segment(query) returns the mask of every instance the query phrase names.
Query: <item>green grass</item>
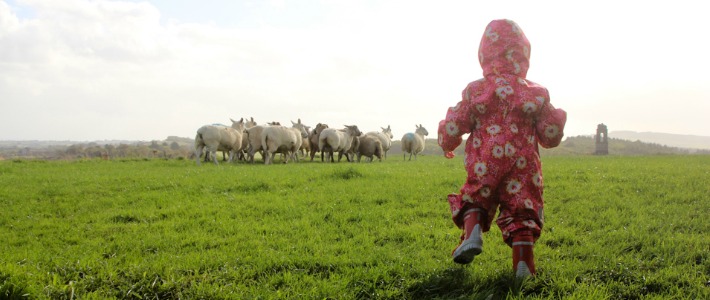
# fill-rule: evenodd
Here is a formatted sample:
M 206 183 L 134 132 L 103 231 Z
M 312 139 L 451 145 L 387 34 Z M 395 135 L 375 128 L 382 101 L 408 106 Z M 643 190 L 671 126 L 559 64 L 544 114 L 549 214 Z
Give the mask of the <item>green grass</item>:
M 491 299 L 563 298 L 570 299 L 707 299 L 710 295 L 710 156 L 596 157 L 546 157 L 543 161 L 546 189 L 546 225 L 535 249 L 539 276 L 522 282 L 513 279 L 509 248 L 503 243 L 496 227 L 484 236 L 485 250 L 468 266 L 455 265 L 449 257 L 460 233 L 451 222 L 445 195 L 457 191 L 465 177 L 461 157 L 451 160 L 427 155 L 408 163 L 393 155 L 385 163 L 291 163 L 287 165 L 195 165 L 194 161 L 170 160 L 0 161 L 0 298 L 40 298 L 65 299 L 118 298 L 145 299 L 183 298 L 282 299 L 290 298 L 375 299 Z

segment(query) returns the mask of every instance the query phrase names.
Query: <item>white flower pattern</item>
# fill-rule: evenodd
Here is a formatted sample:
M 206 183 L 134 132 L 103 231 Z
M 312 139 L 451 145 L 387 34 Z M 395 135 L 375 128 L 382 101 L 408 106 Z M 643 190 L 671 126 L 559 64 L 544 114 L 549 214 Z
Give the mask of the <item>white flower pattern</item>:
M 477 149 L 481 147 L 482 143 L 481 139 L 477 138 L 473 138 L 472 142 L 472 146 Z
M 479 163 L 475 163 L 474 168 L 474 173 L 480 177 L 486 175 L 487 171 L 487 168 L 486 163 L 482 162 L 477 162 Z
M 513 94 L 514 91 L 512 87 L 510 86 L 503 86 L 496 88 L 496 93 L 500 99 L 506 99 L 507 96 Z
M 559 128 L 555 125 L 548 125 L 545 129 L 545 136 L 548 138 L 554 138 L 558 136 L 559 132 Z
M 517 126 L 514 122 L 513 124 L 511 124 L 509 128 L 512 133 L 517 134 L 519 131 Z
M 492 154 L 495 158 L 499 158 L 503 157 L 504 153 L 505 152 L 503 147 L 499 145 L 495 145 L 492 150 Z
M 542 177 L 540 173 L 539 172 L 535 172 L 537 173 L 533 174 L 532 179 L 533 184 L 537 187 L 542 187 L 543 183 L 542 181 Z
M 501 127 L 498 125 L 492 125 L 487 128 L 487 132 L 492 135 L 496 135 L 500 133 L 501 131 Z
M 535 103 L 531 102 L 525 102 L 523 105 L 523 112 L 530 114 L 534 113 L 537 109 L 537 105 Z
M 484 187 L 480 189 L 479 193 L 482 197 L 486 198 L 490 197 L 491 193 L 491 191 L 489 187 Z
M 526 167 L 527 163 L 527 161 L 525 157 L 524 156 L 520 156 L 516 161 L 516 167 L 519 169 L 524 169 Z
M 449 122 L 446 124 L 446 128 L 447 134 L 449 134 L 451 136 L 455 136 L 459 133 L 459 129 L 457 125 L 453 122 Z
M 510 157 L 512 157 L 516 152 L 516 150 L 514 146 L 508 142 L 505 146 L 505 156 Z
M 528 198 L 523 201 L 523 203 L 525 208 L 530 209 L 534 209 L 532 200 Z
M 477 111 L 481 114 L 485 114 L 486 110 L 486 106 L 487 105 L 483 104 L 480 103 L 475 105 Z
M 509 181 L 506 187 L 506 191 L 510 194 L 514 194 L 518 193 L 521 189 L 522 188 L 522 184 L 517 180 L 514 179 Z

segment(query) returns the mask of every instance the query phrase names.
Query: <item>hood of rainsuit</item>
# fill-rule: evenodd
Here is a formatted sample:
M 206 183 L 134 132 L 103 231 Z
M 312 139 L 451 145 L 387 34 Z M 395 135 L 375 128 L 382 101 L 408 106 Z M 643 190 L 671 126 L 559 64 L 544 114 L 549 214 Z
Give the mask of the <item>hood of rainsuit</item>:
M 491 21 L 486 28 L 479 47 L 479 61 L 483 70 L 483 75 L 485 76 L 510 74 L 515 76 L 525 78 L 529 67 L 530 44 L 520 27 L 514 21 L 502 19 Z

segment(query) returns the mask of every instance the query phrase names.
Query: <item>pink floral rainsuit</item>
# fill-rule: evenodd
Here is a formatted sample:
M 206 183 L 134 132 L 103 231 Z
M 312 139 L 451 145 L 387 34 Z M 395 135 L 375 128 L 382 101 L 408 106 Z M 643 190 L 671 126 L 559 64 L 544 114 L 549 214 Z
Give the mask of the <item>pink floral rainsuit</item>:
M 543 181 L 537 143 L 546 148 L 556 147 L 561 141 L 566 120 L 566 111 L 553 108 L 546 88 L 527 79 L 526 74 L 529 66 L 530 44 L 521 29 L 511 20 L 493 20 L 486 28 L 479 47 L 479 59 L 483 72 L 484 78 L 469 83 L 462 93 L 462 99 L 456 106 L 449 108 L 445 119 L 439 123 L 438 142 L 449 158 L 454 156 L 452 152 L 462 141 L 462 135 L 470 133 L 465 146 L 465 166 L 468 176 L 459 194 L 452 194 L 448 197 L 454 223 L 462 229 L 463 221 L 459 214 L 469 208 L 480 208 L 488 213 L 481 225 L 484 232 L 489 230 L 494 215 L 499 207 L 500 213 L 496 222 L 503 234 L 503 239 L 510 245 L 512 236 L 519 233 L 532 234 L 537 240 L 543 225 Z

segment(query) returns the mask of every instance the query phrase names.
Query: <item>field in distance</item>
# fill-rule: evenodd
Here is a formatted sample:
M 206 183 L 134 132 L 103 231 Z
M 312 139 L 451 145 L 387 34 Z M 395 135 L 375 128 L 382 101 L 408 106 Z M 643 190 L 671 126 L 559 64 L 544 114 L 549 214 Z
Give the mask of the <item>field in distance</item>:
M 410 299 L 455 298 L 492 299 L 561 298 L 572 299 L 645 298 L 668 299 L 710 299 L 710 155 L 673 155 L 669 156 L 552 156 L 542 158 L 546 186 L 545 229 L 535 248 L 538 276 L 522 282 L 513 280 L 510 249 L 504 244 L 496 227 L 484 235 L 484 252 L 466 267 L 453 263 L 450 254 L 460 234 L 451 221 L 445 195 L 458 191 L 465 177 L 461 155 L 450 161 L 438 156 L 421 156 L 411 163 L 396 155 L 381 163 L 291 163 L 284 165 L 241 164 L 197 165 L 191 160 L 136 159 L 51 161 L 35 160 L 0 160 L 0 285 L 0 298 L 20 299 L 123 298 L 145 298 Z

